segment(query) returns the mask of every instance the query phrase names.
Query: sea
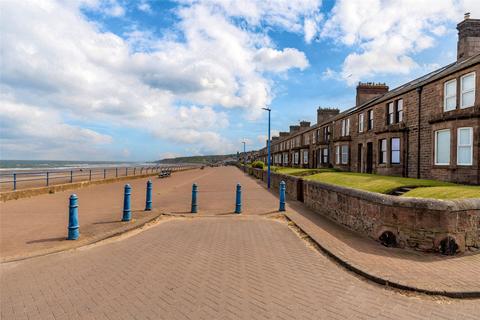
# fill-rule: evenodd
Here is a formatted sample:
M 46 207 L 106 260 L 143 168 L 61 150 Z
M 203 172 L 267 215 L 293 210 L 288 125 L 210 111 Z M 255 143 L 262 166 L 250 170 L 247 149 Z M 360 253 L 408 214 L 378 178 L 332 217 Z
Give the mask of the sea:
M 146 166 L 150 166 L 154 164 L 153 162 L 131 162 L 109 161 L 74 161 L 52 160 L 0 160 L 0 172 L 24 171 L 39 170 L 37 171 L 56 170 L 68 170 L 80 168 L 87 168 L 91 169 L 96 168 L 121 167 Z

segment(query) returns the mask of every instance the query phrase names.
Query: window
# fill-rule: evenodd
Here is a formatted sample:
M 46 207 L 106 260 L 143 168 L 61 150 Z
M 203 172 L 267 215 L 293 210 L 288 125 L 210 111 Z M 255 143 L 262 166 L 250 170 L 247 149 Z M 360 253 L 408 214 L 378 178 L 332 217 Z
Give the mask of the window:
M 329 126 L 327 126 L 323 128 L 323 134 L 324 142 L 328 142 L 330 138 L 330 133 Z
M 309 152 L 306 150 L 304 150 L 303 155 L 303 164 L 308 164 L 309 156 Z
M 345 136 L 346 134 L 346 120 L 344 119 L 342 120 L 341 121 L 341 136 Z
M 328 164 L 329 162 L 329 152 L 328 148 L 324 148 L 322 152 L 323 157 L 322 160 L 323 164 Z
M 390 160 L 391 164 L 399 164 L 400 162 L 400 138 L 391 138 L 391 155 Z
M 440 130 L 435 132 L 435 152 L 434 157 L 435 161 L 435 165 L 450 165 L 450 129 Z
M 289 160 L 288 159 L 288 153 L 284 153 L 284 164 L 288 164 Z
M 361 134 L 363 132 L 364 128 L 364 113 L 360 113 L 362 114 L 359 114 L 358 125 L 358 130 Z
M 373 109 L 367 112 L 368 121 L 367 128 L 368 130 L 372 130 L 373 128 Z
M 316 132 L 314 132 L 316 131 L 312 132 L 312 144 L 315 144 L 316 142 Z
M 350 118 L 346 119 L 346 136 L 349 136 L 350 134 Z
M 403 122 L 403 99 L 399 99 L 397 102 L 396 119 L 397 123 L 402 122 Z
M 298 164 L 299 162 L 299 156 L 298 152 L 294 152 L 294 164 Z
M 473 106 L 475 103 L 475 73 L 471 73 L 461 77 L 461 98 L 460 107 L 463 108 L 467 108 Z
M 306 145 L 310 144 L 310 136 L 309 134 L 305 134 L 304 137 L 304 144 Z
M 444 88 L 444 111 L 448 111 L 456 109 L 456 81 L 455 79 L 445 83 Z
M 473 153 L 473 138 L 473 128 L 470 127 L 458 128 L 457 135 L 457 165 L 473 165 L 473 158 L 472 160 Z
M 336 146 L 336 164 L 340 164 L 340 146 Z
M 379 162 L 380 164 L 384 164 L 386 163 L 387 151 L 387 140 L 385 139 L 381 139 L 379 142 Z
M 387 106 L 387 125 L 395 123 L 394 122 L 394 104 L 393 102 L 389 102 Z
M 348 164 L 348 145 L 342 145 L 341 148 L 342 153 L 341 156 L 341 163 L 344 164 Z

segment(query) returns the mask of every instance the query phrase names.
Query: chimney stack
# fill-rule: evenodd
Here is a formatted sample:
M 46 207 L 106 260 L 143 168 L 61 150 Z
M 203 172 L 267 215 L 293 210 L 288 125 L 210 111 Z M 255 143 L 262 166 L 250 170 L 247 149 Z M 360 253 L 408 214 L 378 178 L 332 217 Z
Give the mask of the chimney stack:
M 298 131 L 300 128 L 300 126 L 298 125 L 291 125 L 292 126 L 289 126 L 290 130 L 290 134 L 291 133 Z
M 310 122 L 306 121 L 302 121 L 298 124 L 300 124 L 300 128 L 306 128 L 310 127 Z
M 320 124 L 327 121 L 332 118 L 339 114 L 339 109 L 333 108 L 325 108 L 319 107 L 317 110 L 317 124 Z
M 372 99 L 382 95 L 388 92 L 389 88 L 385 83 L 381 83 L 367 82 L 365 83 L 359 82 L 357 86 L 356 101 L 356 107 Z
M 473 56 L 480 53 L 480 19 L 470 19 L 470 13 L 465 13 L 464 20 L 457 25 L 458 34 L 457 53 L 457 60 L 459 61 L 464 60 Z

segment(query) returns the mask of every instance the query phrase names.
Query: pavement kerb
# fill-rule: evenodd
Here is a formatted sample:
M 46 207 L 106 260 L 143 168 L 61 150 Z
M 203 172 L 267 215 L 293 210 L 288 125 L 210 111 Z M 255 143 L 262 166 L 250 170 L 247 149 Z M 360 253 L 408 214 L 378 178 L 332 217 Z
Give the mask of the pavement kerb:
M 101 242 L 108 239 L 114 238 L 144 227 L 161 220 L 162 216 L 173 217 L 158 211 L 154 211 L 155 215 L 139 223 L 133 222 L 95 236 L 90 237 L 72 242 L 72 246 L 59 248 L 47 249 L 37 252 L 30 253 L 30 254 L 7 257 L 1 259 L 0 264 L 5 264 L 50 255 L 75 250 Z
M 369 273 L 364 271 L 358 267 L 343 259 L 338 256 L 332 251 L 327 248 L 309 234 L 289 216 L 288 211 L 284 213 L 288 221 L 308 236 L 309 240 L 316 244 L 319 250 L 325 254 L 334 261 L 346 269 L 362 277 L 381 285 L 398 289 L 408 291 L 430 295 L 443 296 L 458 299 L 476 299 L 480 298 L 480 291 L 439 291 L 420 288 L 406 285 L 393 281 L 388 280 Z

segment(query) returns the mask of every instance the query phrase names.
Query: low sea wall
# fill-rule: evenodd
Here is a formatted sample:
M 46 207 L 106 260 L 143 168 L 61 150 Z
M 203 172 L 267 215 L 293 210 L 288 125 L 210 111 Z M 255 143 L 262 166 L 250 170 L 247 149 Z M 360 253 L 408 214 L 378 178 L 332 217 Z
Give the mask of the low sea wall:
M 271 186 L 277 190 L 281 180 L 285 181 L 287 186 L 287 194 L 293 199 L 301 201 L 310 209 L 354 231 L 391 246 L 412 248 L 417 250 L 450 254 L 457 252 L 462 252 L 470 248 L 480 248 L 480 199 L 463 199 L 446 201 L 442 200 L 411 198 L 380 194 L 307 180 L 300 177 L 282 175 L 271 172 Z M 266 172 L 262 170 L 249 168 L 248 173 L 266 182 Z

